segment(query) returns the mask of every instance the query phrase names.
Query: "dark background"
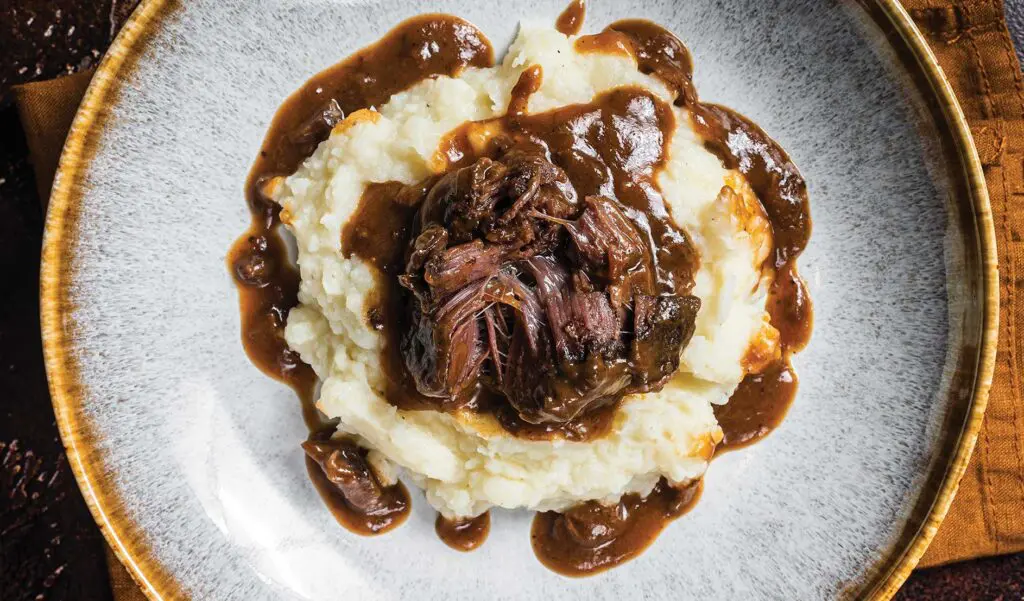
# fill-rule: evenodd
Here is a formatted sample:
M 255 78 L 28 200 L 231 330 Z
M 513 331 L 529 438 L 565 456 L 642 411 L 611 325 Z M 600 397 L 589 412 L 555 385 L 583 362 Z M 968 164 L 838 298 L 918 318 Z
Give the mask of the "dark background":
M 110 601 L 112 597 L 106 569 L 103 539 L 87 510 L 66 461 L 55 423 L 46 382 L 39 329 L 38 278 L 44 211 L 38 195 L 22 129 L 10 93 L 11 86 L 93 68 L 138 0 L 0 0 L 0 601 Z M 915 572 L 897 598 L 904 600 L 1024 601 L 1024 554 L 978 560 Z M 1007 0 L 1011 8 L 1017 0 Z

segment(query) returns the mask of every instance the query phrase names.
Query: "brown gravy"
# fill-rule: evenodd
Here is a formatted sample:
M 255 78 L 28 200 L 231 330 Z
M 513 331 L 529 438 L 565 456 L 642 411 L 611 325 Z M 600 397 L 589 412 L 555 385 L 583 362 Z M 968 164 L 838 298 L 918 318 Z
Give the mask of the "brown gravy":
M 611 430 L 618 405 L 612 404 L 587 412 L 579 417 L 562 424 L 535 424 L 524 421 L 506 404 L 502 402 L 500 406 L 494 410 L 493 414 L 503 429 L 517 437 L 530 440 L 551 440 L 555 438 L 561 438 L 574 442 L 583 442 L 604 436 Z
M 385 504 L 384 508 L 373 512 L 363 511 L 352 506 L 338 487 L 329 480 L 317 462 L 307 456 L 305 460 L 308 475 L 324 503 L 335 518 L 337 522 L 353 533 L 365 536 L 372 536 L 385 533 L 401 525 L 410 514 L 411 504 L 408 491 L 400 481 L 387 489 L 387 494 L 382 497 Z
M 246 184 L 246 196 L 253 215 L 252 227 L 233 246 L 227 262 L 238 283 L 244 347 L 251 360 L 266 373 L 292 386 L 303 399 L 308 422 L 314 431 L 322 424 L 310 403 L 316 375 L 284 343 L 282 331 L 286 314 L 296 303 L 298 276 L 277 233 L 278 209 L 259 192 L 271 177 L 290 174 L 315 148 L 342 115 L 383 103 L 393 94 L 436 74 L 456 75 L 467 66 L 492 66 L 494 56 L 488 40 L 469 23 L 446 15 L 424 15 L 401 23 L 376 43 L 312 78 L 284 102 L 272 123 Z M 782 149 L 752 122 L 724 107 L 699 103 L 692 82 L 692 64 L 686 47 L 671 33 L 649 21 L 627 20 L 614 23 L 601 33 L 577 39 L 577 51 L 636 55 L 640 71 L 656 76 L 677 92 L 676 104 L 690 109 L 695 127 L 726 165 L 742 170 L 764 205 L 775 234 L 775 254 L 766 268 L 776 270 L 768 305 L 771 321 L 780 330 L 784 359 L 745 379 L 728 405 L 715 410 L 725 434 L 722 450 L 755 442 L 781 423 L 798 385 L 788 358 L 808 342 L 813 321 L 811 301 L 794 263 L 806 244 L 811 228 L 805 183 Z M 663 290 L 689 291 L 698 260 L 686 236 L 669 218 L 653 178 L 663 162 L 674 115 L 661 101 L 641 89 L 622 88 L 606 93 L 592 102 L 536 115 L 525 114 L 526 101 L 544 76 L 537 67 L 521 78 L 507 115 L 494 121 L 500 130 L 540 138 L 581 195 L 600 193 L 611 195 L 646 219 L 664 276 L 659 279 Z M 571 576 L 594 574 L 629 560 L 641 553 L 670 521 L 686 512 L 700 498 L 701 480 L 677 490 L 662 480 L 649 496 L 627 495 L 613 508 L 587 502 L 563 514 L 538 513 L 530 534 L 537 557 L 552 570 Z M 378 184 L 366 190 L 357 213 L 346 226 L 344 252 L 372 261 L 383 273 L 393 276 L 407 242 L 409 219 L 430 183 L 418 185 Z M 384 511 L 357 511 L 314 460 L 306 457 L 311 479 L 340 524 L 356 533 L 376 535 L 400 524 L 409 513 L 408 493 L 400 483 L 388 489 Z M 467 406 L 472 411 L 491 411 L 506 430 L 524 438 L 586 440 L 603 435 L 610 427 L 613 408 L 558 427 L 533 425 L 495 409 L 487 391 L 480 391 Z M 388 400 L 405 409 L 425 408 L 424 399 L 418 397 L 392 344 L 386 344 L 384 367 L 389 379 Z M 438 535 L 453 548 L 467 551 L 481 545 L 489 529 L 489 515 L 462 522 L 437 520 Z M 398 296 L 383 286 L 383 297 L 366 319 L 380 331 L 403 324 Z M 447 139 L 444 155 L 453 168 L 476 157 L 466 124 Z M 621 140 L 634 140 L 651 159 L 641 170 L 627 170 L 610 157 Z M 585 1 L 573 0 L 557 21 L 560 32 L 573 35 L 582 28 Z M 592 129 L 566 136 L 566 126 L 585 117 L 597 119 L 611 134 Z M 729 145 L 737 135 L 749 143 Z
M 285 100 L 275 115 L 249 177 L 247 189 L 266 176 L 290 175 L 329 133 L 329 127 L 319 136 L 304 135 L 310 123 L 316 123 L 317 117 L 333 99 L 345 115 L 363 109 L 384 104 L 392 95 L 434 75 L 457 76 L 466 66 L 487 67 L 493 65 L 493 51 L 489 41 L 481 32 L 468 22 L 450 15 L 424 14 L 406 20 L 385 34 L 379 41 L 358 51 L 339 63 L 317 74 Z
M 787 360 L 782 360 L 771 364 L 760 373 L 747 375 L 725 405 L 715 407 L 715 415 L 724 434 L 724 438 L 716 449 L 717 453 L 751 444 L 768 434 L 780 424 L 797 390 L 798 382 L 796 374 Z
M 299 277 L 297 269 L 290 263 L 284 242 L 276 231 L 279 224 L 276 211 L 267 206 L 262 210 L 253 210 L 253 217 L 249 230 L 233 244 L 228 254 L 227 261 L 236 283 L 239 295 L 243 347 L 252 362 L 266 374 L 292 387 L 302 400 L 307 426 L 316 427 L 318 420 L 310 412 L 316 377 L 311 368 L 300 359 L 297 353 L 288 348 L 283 336 L 283 331 L 288 311 L 297 304 Z
M 462 520 L 449 520 L 438 514 L 435 524 L 435 530 L 439 538 L 450 547 L 458 551 L 467 552 L 479 548 L 485 541 L 489 533 L 490 525 L 490 514 L 486 512 L 473 518 Z
M 536 556 L 547 568 L 566 576 L 579 577 L 592 575 L 606 570 L 632 559 L 641 553 L 653 542 L 668 523 L 689 511 L 699 499 L 703 484 L 701 479 L 679 490 L 661 480 L 647 497 L 634 494 L 625 495 L 616 505 L 604 506 L 592 501 L 577 506 L 564 513 L 542 512 L 536 514 L 531 530 L 531 541 Z
M 576 49 L 581 52 L 594 51 L 620 53 L 623 46 L 629 48 L 628 53 L 636 58 L 639 72 L 651 75 L 661 80 L 677 95 L 676 104 L 680 106 L 690 106 L 696 103 L 697 96 L 692 80 L 692 63 L 688 49 L 673 33 L 650 21 L 641 19 L 625 19 L 613 23 L 594 36 L 585 36 L 576 41 Z
M 563 11 L 556 19 L 556 29 L 561 33 L 568 36 L 578 34 L 582 27 L 585 18 L 586 4 L 585 0 L 571 0 L 567 7 Z
M 782 358 L 759 373 L 749 374 L 734 393 L 728 404 L 715 406 L 715 413 L 725 437 L 715 453 L 747 445 L 765 436 L 781 423 L 797 392 L 798 380 L 791 364 L 791 356 L 806 346 L 813 328 L 813 308 L 805 284 L 797 271 L 796 260 L 806 246 L 810 233 L 811 225 L 806 183 L 781 147 L 756 125 L 734 111 L 717 105 L 699 104 L 693 109 L 693 122 L 709 148 L 719 156 L 728 167 L 739 169 L 747 178 L 763 205 L 773 229 L 774 255 L 767 267 L 775 270 L 775 279 L 769 292 L 767 307 L 772 325 L 779 330 Z

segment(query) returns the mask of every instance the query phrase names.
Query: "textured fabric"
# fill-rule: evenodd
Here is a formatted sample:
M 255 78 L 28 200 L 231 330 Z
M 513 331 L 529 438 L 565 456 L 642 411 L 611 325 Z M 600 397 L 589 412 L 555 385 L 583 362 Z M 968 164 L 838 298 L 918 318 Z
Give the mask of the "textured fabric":
M 987 411 L 973 456 L 950 511 L 920 565 L 930 566 L 975 557 L 1024 550 L 1024 390 L 1021 372 L 1024 348 L 1024 263 L 1024 81 L 1005 23 L 1002 3 L 998 0 L 903 0 L 906 7 L 924 33 L 957 94 L 972 131 L 985 172 L 995 224 L 1000 275 L 1000 325 L 997 360 Z
M 106 553 L 108 568 L 113 596 L 116 601 L 147 601 L 146 597 L 127 570 L 120 562 L 114 554 L 112 550 L 108 546 Z
M 1000 327 L 997 363 L 987 412 L 975 451 L 955 501 L 921 565 L 928 566 L 976 557 L 1024 550 L 1024 375 L 1021 371 L 1024 349 L 1024 218 L 1024 80 L 1007 30 L 1001 0 L 902 0 L 929 41 L 956 92 L 972 130 L 985 169 L 996 229 L 1000 275 Z M 42 200 L 47 198 L 62 144 L 89 77 L 86 73 L 47 82 L 32 83 L 15 89 L 15 97 L 30 149 Z M 144 601 L 144 597 L 121 564 L 108 552 L 112 585 L 117 601 Z
M 79 102 L 89 83 L 92 74 L 91 70 L 53 80 L 24 84 L 13 89 L 16 103 L 33 165 L 39 197 L 45 204 L 48 200 L 53 179 L 66 136 L 75 115 Z

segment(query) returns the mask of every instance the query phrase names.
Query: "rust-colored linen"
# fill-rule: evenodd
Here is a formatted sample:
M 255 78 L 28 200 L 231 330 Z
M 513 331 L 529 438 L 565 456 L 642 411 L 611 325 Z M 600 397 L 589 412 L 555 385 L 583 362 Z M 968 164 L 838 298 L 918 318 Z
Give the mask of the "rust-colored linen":
M 117 558 L 111 549 L 107 546 L 106 553 L 108 570 L 110 577 L 112 594 L 116 601 L 147 601 L 147 598 L 126 569 Z
M 997 360 L 988 406 L 976 448 L 953 505 L 920 565 L 929 566 L 976 557 L 1024 550 L 1024 389 L 1022 367 L 1024 348 L 1024 238 L 1024 80 L 1006 27 L 1002 3 L 998 0 L 902 0 L 927 39 L 955 90 L 972 131 L 986 175 L 996 232 L 1000 281 L 1000 316 Z
M 84 94 L 92 75 L 91 70 L 52 80 L 30 83 L 12 88 L 31 158 L 40 199 L 46 205 L 54 176 L 66 136 L 75 115 L 80 99 Z
M 976 449 L 952 507 L 920 565 L 929 566 L 976 557 L 1024 550 L 1024 374 L 1021 370 L 1024 350 L 1024 161 L 1024 81 L 1006 28 L 1001 0 L 901 0 L 927 38 L 955 90 L 969 122 L 985 169 L 996 229 L 1000 275 L 1000 325 L 997 363 L 988 407 Z M 15 87 L 15 97 L 37 178 L 41 199 L 46 202 L 63 142 L 88 81 L 89 73 Z M 109 549 L 108 560 L 114 594 L 118 601 L 145 601 L 145 597 Z

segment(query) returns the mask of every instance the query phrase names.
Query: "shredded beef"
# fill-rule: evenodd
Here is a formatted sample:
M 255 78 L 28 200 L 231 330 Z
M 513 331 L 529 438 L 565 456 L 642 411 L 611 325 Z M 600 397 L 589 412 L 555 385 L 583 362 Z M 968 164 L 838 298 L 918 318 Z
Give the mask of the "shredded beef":
M 498 159 L 485 158 L 441 176 L 427 193 L 422 204 L 399 283 L 407 290 L 411 324 L 402 339 L 402 355 L 419 392 L 448 407 L 467 403 L 481 386 L 500 392 L 522 420 L 535 424 L 568 422 L 589 411 L 617 402 L 624 394 L 660 389 L 679 367 L 680 354 L 693 333 L 699 298 L 670 293 L 660 287 L 648 236 L 615 199 L 590 195 L 581 202 L 563 170 L 553 163 L 542 145 L 528 141 L 510 144 Z
M 344 439 L 321 441 L 311 440 L 301 443 L 305 453 L 319 465 L 329 482 L 336 486 L 343 495 L 346 503 L 355 509 L 365 513 L 372 513 L 386 507 L 386 497 L 381 483 L 365 459 L 365 453 L 352 441 Z

